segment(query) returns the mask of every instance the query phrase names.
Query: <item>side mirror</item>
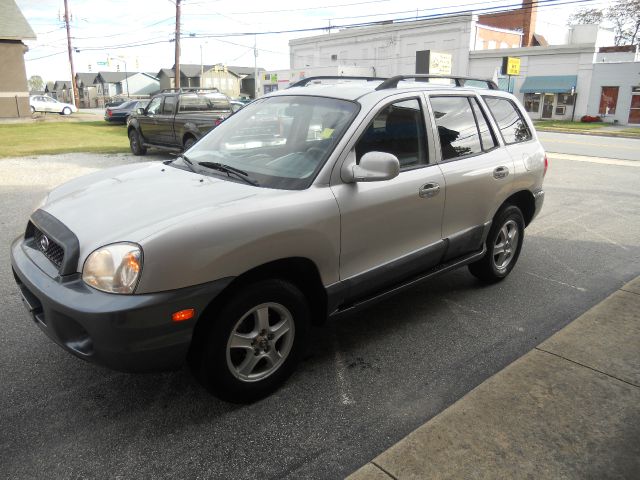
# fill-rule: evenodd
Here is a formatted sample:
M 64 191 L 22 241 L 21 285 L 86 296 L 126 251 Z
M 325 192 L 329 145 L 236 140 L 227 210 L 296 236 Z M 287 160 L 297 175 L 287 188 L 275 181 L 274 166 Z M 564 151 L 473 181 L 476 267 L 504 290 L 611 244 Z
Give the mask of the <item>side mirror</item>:
M 364 154 L 360 160 L 359 165 L 350 164 L 346 171 L 343 170 L 342 179 L 348 182 L 371 182 L 389 180 L 398 176 L 400 171 L 399 161 L 395 155 L 385 152 L 374 151 Z
M 139 115 L 144 115 L 144 108 L 140 107 L 138 109 L 137 107 L 136 113 Z

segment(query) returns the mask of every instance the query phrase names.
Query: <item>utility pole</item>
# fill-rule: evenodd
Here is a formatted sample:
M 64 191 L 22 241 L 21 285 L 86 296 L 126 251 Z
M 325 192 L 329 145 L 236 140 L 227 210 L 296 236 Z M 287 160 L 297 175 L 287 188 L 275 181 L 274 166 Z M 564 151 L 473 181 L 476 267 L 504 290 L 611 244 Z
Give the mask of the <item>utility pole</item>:
M 71 78 L 72 88 L 74 100 L 74 105 L 79 108 L 79 98 L 74 68 L 72 51 L 70 31 L 69 17 L 68 4 L 67 0 L 64 0 L 65 14 L 65 22 L 67 35 L 68 47 L 68 53 L 70 65 L 71 73 Z
M 257 44 L 257 35 L 254 35 L 254 99 L 257 99 L 258 97 L 259 88 L 258 83 L 258 76 L 257 59 L 258 55 Z
M 176 0 L 176 18 L 175 41 L 175 88 L 180 89 L 180 25 L 180 4 L 181 0 Z

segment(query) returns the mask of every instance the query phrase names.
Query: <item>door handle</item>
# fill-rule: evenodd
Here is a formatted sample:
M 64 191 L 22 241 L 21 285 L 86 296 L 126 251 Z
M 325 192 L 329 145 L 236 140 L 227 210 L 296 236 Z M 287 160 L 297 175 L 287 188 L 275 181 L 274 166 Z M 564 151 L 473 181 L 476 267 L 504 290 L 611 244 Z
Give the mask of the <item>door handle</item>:
M 433 182 L 432 183 L 428 183 L 419 188 L 419 196 L 423 198 L 428 198 L 433 197 L 440 192 L 440 184 Z
M 493 177 L 497 179 L 499 179 L 507 177 L 509 173 L 509 169 L 505 166 L 499 166 L 493 170 Z

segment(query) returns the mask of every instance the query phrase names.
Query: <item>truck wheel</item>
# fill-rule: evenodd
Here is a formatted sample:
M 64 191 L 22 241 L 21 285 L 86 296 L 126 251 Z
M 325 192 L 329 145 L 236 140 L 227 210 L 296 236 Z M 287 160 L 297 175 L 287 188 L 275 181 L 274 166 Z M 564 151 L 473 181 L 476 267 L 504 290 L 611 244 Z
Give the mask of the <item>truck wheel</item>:
M 192 147 L 196 142 L 196 140 L 192 137 L 187 137 L 185 141 L 184 142 L 184 151 L 186 151 Z
M 36 112 L 35 107 L 31 106 L 30 109 L 32 114 L 34 114 Z
M 303 351 L 310 320 L 310 315 L 307 300 L 297 287 L 288 282 L 276 279 L 261 281 L 242 288 L 210 318 L 202 319 L 209 322 L 207 331 L 203 331 L 202 347 L 199 355 L 192 359 L 191 366 L 200 382 L 212 393 L 223 400 L 239 403 L 248 403 L 264 397 L 276 390 L 294 370 Z
M 129 131 L 130 148 L 133 154 L 138 156 L 145 155 L 147 151 L 147 147 L 144 147 L 140 136 L 137 130 L 133 129 Z
M 487 283 L 493 283 L 503 280 L 513 269 L 519 257 L 524 237 L 524 221 L 522 213 L 518 207 L 512 205 L 508 205 L 497 211 L 486 241 L 487 254 L 480 260 L 468 266 L 470 272 L 479 279 Z

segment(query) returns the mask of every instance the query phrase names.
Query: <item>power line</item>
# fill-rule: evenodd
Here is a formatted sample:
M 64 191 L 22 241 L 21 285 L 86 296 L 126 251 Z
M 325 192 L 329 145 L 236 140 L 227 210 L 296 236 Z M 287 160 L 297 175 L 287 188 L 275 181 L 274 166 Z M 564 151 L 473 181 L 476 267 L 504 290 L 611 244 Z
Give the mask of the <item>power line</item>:
M 389 2 L 393 0 L 369 0 L 367 1 L 345 4 L 326 5 L 315 7 L 310 7 L 310 6 L 299 8 L 256 11 L 228 12 L 228 14 L 233 15 L 256 14 L 279 13 L 291 12 L 296 11 L 305 11 L 310 10 L 343 7 L 355 6 L 367 4 L 382 3 Z M 191 15 L 218 15 L 218 13 L 200 13 L 198 14 L 188 14 Z
M 374 26 L 380 25 L 382 21 L 372 21 L 338 25 L 334 25 L 330 27 L 324 26 L 312 27 L 296 29 L 280 30 L 257 32 L 231 32 L 216 34 L 194 34 L 198 38 L 214 38 L 238 36 L 268 35 L 272 34 L 297 33 L 335 29 Z M 466 14 L 470 14 L 489 10 L 493 10 L 497 7 L 486 7 L 486 8 L 448 12 L 435 14 L 389 19 L 384 22 L 392 21 L 398 23 L 404 23 Z M 522 10 L 529 10 L 535 8 L 539 9 L 547 7 L 575 4 L 591 3 L 597 0 L 572 0 L 568 1 L 558 0 L 539 0 L 532 3 L 530 7 L 523 7 Z M 502 10 L 498 11 L 486 12 L 496 16 L 513 14 L 514 10 Z M 502 8 L 513 7 L 521 7 L 520 3 L 505 6 Z
M 218 40 L 225 37 L 231 37 L 306 32 L 327 30 L 327 26 L 319 26 L 306 28 L 273 31 L 257 32 L 232 32 L 216 34 L 211 34 L 193 33 L 188 36 L 181 36 L 181 38 L 210 38 Z M 92 51 L 112 50 L 139 47 L 171 42 L 172 40 L 165 39 L 154 41 L 151 40 L 133 44 L 120 44 L 96 47 L 75 47 L 79 50 Z M 484 9 L 459 11 L 433 14 L 424 16 L 391 19 L 389 20 L 399 23 L 408 23 L 412 21 L 433 19 L 471 13 L 489 9 L 494 9 L 497 7 L 488 7 Z M 545 8 L 552 8 L 566 5 L 592 3 L 598 0 L 539 0 L 522 9 Z M 375 26 L 381 25 L 379 21 L 375 22 L 362 22 L 338 25 L 330 27 L 333 29 Z M 503 11 L 490 12 L 492 16 L 511 15 L 515 10 L 501 10 Z M 503 7 L 504 8 L 521 6 L 521 4 L 514 4 Z M 245 48 L 251 48 L 248 46 L 239 44 L 234 44 Z M 226 40 L 227 43 L 233 44 L 235 43 Z M 282 53 L 280 52 L 270 51 L 271 53 Z M 265 49 L 259 49 L 265 51 L 269 51 Z

